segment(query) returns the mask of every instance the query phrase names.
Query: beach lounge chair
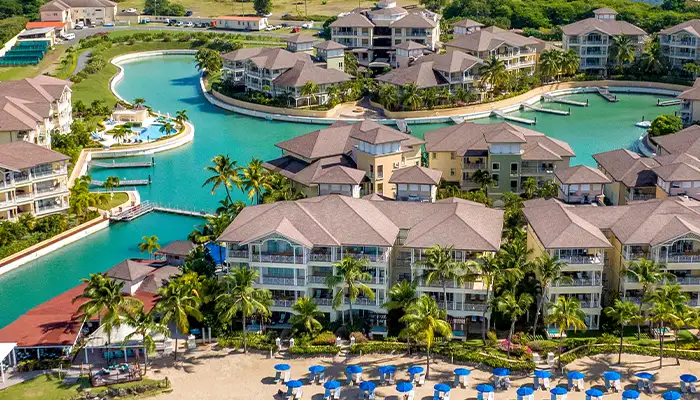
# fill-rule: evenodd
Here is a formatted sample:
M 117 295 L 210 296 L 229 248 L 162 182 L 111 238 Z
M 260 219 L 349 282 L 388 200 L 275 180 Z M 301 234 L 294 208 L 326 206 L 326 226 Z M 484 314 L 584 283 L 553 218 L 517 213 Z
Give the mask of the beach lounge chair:
M 506 390 L 510 388 L 511 386 L 511 382 L 509 377 L 507 376 L 506 376 L 503 381 L 503 386 Z
M 423 386 L 425 383 L 425 374 L 421 374 L 419 379 L 418 380 L 418 386 Z
M 301 386 L 297 391 L 294 397 L 295 400 L 297 400 L 302 399 L 303 389 Z
M 694 383 L 692 383 L 692 382 L 688 384 L 688 386 L 690 393 L 694 394 L 697 393 L 697 390 Z
M 334 396 L 333 394 L 333 398 L 334 400 L 338 400 L 340 399 L 341 389 L 343 388 L 339 387 L 335 390 Z
M 550 378 L 543 378 L 543 382 L 542 386 L 547 390 L 551 389 L 550 388 Z
M 362 381 L 362 375 L 359 373 L 353 375 L 353 381 L 354 383 L 359 385 Z

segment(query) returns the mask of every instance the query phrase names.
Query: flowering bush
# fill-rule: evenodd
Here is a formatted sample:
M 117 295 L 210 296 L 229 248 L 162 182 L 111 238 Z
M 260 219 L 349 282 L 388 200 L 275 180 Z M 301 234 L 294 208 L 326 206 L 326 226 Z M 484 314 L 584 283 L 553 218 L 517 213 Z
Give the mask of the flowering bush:
M 352 332 L 350 335 L 350 337 L 355 339 L 355 343 L 358 344 L 363 344 L 368 342 L 368 340 L 366 336 L 361 332 Z
M 316 345 L 335 345 L 336 343 L 336 339 L 335 335 L 331 332 L 325 331 L 316 336 L 311 342 L 311 344 Z

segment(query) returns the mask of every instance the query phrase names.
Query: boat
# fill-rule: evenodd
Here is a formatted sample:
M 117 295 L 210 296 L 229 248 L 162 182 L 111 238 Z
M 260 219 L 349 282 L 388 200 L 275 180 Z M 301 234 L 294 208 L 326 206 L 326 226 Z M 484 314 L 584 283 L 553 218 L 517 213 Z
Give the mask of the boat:
M 638 127 L 643 128 L 650 128 L 651 124 L 651 121 L 641 121 L 634 124 Z

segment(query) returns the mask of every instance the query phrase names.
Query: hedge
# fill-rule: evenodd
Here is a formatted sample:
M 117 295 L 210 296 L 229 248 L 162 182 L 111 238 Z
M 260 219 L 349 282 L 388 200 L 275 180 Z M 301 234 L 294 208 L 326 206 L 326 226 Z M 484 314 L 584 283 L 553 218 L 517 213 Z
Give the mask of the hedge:
M 260 334 L 248 333 L 247 335 L 247 347 L 251 349 L 268 352 L 276 349 L 276 344 L 268 342 L 269 338 Z M 219 347 L 238 349 L 243 348 L 243 340 L 241 331 L 225 337 L 221 337 L 216 340 Z
M 323 346 L 295 346 L 289 349 L 289 353 L 293 355 L 336 355 L 340 350 L 339 346 L 328 345 Z
M 603 354 L 618 354 L 620 345 L 608 344 L 603 345 L 593 345 L 585 346 L 570 352 L 562 354 L 561 359 L 562 364 L 567 364 L 572 362 L 579 358 Z M 658 347 L 631 345 L 623 345 L 623 353 L 628 354 L 633 354 L 656 357 L 659 357 L 660 352 Z M 678 349 L 678 358 L 691 361 L 700 361 L 700 352 Z M 675 358 L 676 353 L 672 346 L 666 346 L 664 349 L 664 358 Z
M 408 347 L 407 343 L 399 342 L 376 342 L 371 342 L 357 344 L 350 346 L 349 353 L 352 354 L 384 354 L 403 353 L 407 351 Z
M 480 364 L 483 364 L 491 368 L 508 368 L 513 371 L 526 370 L 535 370 L 535 363 L 531 361 L 515 360 L 510 360 L 474 351 L 452 347 L 443 347 L 441 348 L 437 348 L 434 352 L 445 357 L 451 357 L 454 361 L 463 362 L 468 362 Z
M 28 372 L 38 370 L 46 370 L 59 368 L 61 365 L 65 368 L 69 368 L 71 365 L 70 361 L 62 359 L 45 359 L 43 360 L 30 360 L 20 361 L 17 365 L 17 372 Z

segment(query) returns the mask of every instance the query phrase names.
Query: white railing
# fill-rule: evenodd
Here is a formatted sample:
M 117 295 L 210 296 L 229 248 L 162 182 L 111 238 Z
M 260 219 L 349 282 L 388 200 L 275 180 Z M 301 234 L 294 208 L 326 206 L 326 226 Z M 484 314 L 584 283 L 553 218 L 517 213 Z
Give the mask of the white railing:
M 61 169 L 52 170 L 36 171 L 31 173 L 31 177 L 36 178 L 40 178 L 48 176 L 57 175 L 63 175 L 67 174 L 67 168 L 59 168 Z
M 25 194 L 16 194 L 15 196 L 15 200 L 18 202 L 28 200 L 30 200 L 34 197 L 34 193 L 27 193 Z
M 388 252 L 380 253 L 379 255 L 373 254 L 364 254 L 344 252 L 342 257 L 349 257 L 357 259 L 366 259 L 372 262 L 378 262 L 382 263 L 387 262 Z
M 308 283 L 322 284 L 326 284 L 326 279 L 327 281 L 328 276 L 315 275 L 311 275 L 307 276 Z
M 583 286 L 595 286 L 594 281 L 593 279 L 571 279 L 573 280 L 556 282 L 553 286 L 558 287 L 562 287 Z
M 67 207 L 67 205 L 59 204 L 52 204 L 54 205 L 37 207 L 36 211 L 38 215 L 39 214 L 54 210 L 59 210 Z
M 554 168 L 550 168 L 539 166 L 527 166 L 523 165 L 522 167 L 521 165 L 521 174 L 530 173 L 544 173 L 549 174 L 554 172 Z
M 602 255 L 595 255 L 593 256 L 559 256 L 559 260 L 567 263 L 568 264 L 599 264 L 603 263 L 603 259 Z
M 665 261 L 667 263 L 693 263 L 700 262 L 700 255 L 684 255 L 678 254 L 676 255 L 668 255 L 668 256 Z
M 353 305 L 377 306 L 377 304 L 383 304 L 383 303 L 382 299 L 375 298 L 374 300 L 367 298 L 357 298 L 353 303 Z M 350 304 L 350 300 L 347 298 L 345 298 L 344 301 L 345 304 Z
M 686 304 L 690 306 L 695 307 L 700 306 L 700 299 L 690 299 Z
M 15 199 L 8 199 L 10 200 L 6 200 L 0 201 L 0 207 L 10 206 L 11 205 L 15 204 Z
M 297 277 L 296 279 L 292 277 L 263 276 L 262 276 L 259 283 L 267 285 L 288 286 L 305 286 L 305 279 L 302 277 Z
M 320 306 L 332 306 L 333 304 L 333 299 L 325 298 L 313 298 L 313 302 Z
M 682 285 L 700 285 L 700 277 L 678 277 L 674 280 L 678 283 Z
M 53 186 L 42 188 L 37 188 L 35 191 L 36 194 L 43 194 L 50 193 L 68 191 L 67 186 L 63 185 L 59 185 L 57 186 Z
M 363 279 L 363 283 L 364 282 L 372 284 L 385 284 L 386 282 L 386 276 L 374 276 L 369 279 Z
M 296 300 L 290 300 L 274 299 L 273 301 L 273 305 L 279 307 L 285 307 L 290 308 L 294 305 L 295 301 Z
M 333 261 L 333 259 L 332 254 L 324 253 L 318 254 L 310 253 L 308 257 L 310 262 L 315 262 L 313 261 L 320 262 L 329 262 Z
M 227 253 L 229 258 L 243 258 L 248 259 L 249 254 L 247 250 L 228 250 Z
M 298 256 L 276 255 L 267 255 L 264 254 L 257 256 L 254 255 L 252 261 L 279 263 L 302 264 L 303 262 L 303 256 Z

